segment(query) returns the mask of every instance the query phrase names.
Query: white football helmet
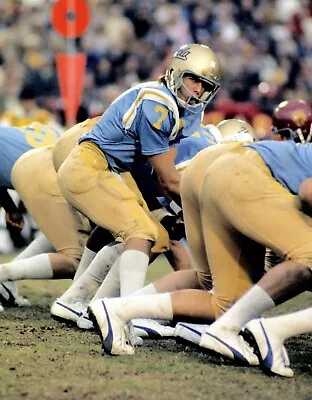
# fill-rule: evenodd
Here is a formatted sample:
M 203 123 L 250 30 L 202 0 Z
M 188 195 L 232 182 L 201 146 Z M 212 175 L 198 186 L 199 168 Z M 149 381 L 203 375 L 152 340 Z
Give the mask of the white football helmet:
M 231 142 L 235 141 L 248 142 L 254 142 L 256 139 L 256 135 L 254 130 L 250 124 L 243 120 L 237 119 L 228 119 L 224 120 L 217 124 L 217 128 L 218 128 L 223 138 L 223 142 Z
M 212 49 L 207 46 L 199 44 L 188 44 L 183 46 L 177 51 L 176 51 L 170 64 L 166 71 L 165 76 L 166 85 L 177 100 L 178 104 L 184 108 L 197 113 L 202 111 L 212 99 L 220 88 L 221 74 L 221 65 L 218 57 Z M 201 80 L 205 90 L 203 94 L 197 98 L 190 93 L 190 98 L 195 99 L 197 103 L 194 105 L 179 98 L 178 91 L 183 86 L 183 77 L 186 73 L 197 77 Z M 184 86 L 187 91 L 188 89 Z

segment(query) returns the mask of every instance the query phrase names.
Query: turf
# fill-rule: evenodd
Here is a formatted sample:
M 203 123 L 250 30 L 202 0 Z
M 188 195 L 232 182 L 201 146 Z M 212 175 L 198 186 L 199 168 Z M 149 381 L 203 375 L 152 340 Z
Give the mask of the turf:
M 64 399 L 83 400 L 100 399 L 123 400 L 184 400 L 189 399 L 230 400 L 291 400 L 310 400 L 312 396 L 312 335 L 305 335 L 291 339 L 286 343 L 296 376 L 290 380 L 276 377 L 267 377 L 260 369 L 237 366 L 217 355 L 204 353 L 193 347 L 178 343 L 171 339 L 160 341 L 145 340 L 143 345 L 134 356 L 111 357 L 102 355 L 99 337 L 94 332 L 83 332 L 52 320 L 49 313 L 49 306 L 69 285 L 69 281 L 25 281 L 19 283 L 20 292 L 28 297 L 32 304 L 30 308 L 6 309 L 0 316 L 0 372 L 0 399 L 47 399 L 60 400 Z M 312 293 L 306 293 L 274 310 L 279 313 L 311 305 Z M 155 279 L 169 270 L 165 262 L 161 260 L 151 266 L 148 276 L 148 281 Z

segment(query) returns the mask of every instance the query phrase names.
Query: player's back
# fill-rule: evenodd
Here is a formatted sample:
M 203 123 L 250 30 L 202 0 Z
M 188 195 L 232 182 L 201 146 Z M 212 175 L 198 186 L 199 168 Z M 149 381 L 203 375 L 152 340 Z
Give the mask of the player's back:
M 34 123 L 32 124 L 21 128 L 7 127 L 0 126 L 0 186 L 10 188 L 12 187 L 11 178 L 11 172 L 14 164 L 20 156 L 29 150 L 36 148 L 52 145 L 55 143 L 60 135 L 60 133 L 54 129 L 39 123 Z
M 64 161 L 73 149 L 78 143 L 78 139 L 87 132 L 91 131 L 95 124 L 99 119 L 100 117 L 99 116 L 89 119 L 75 125 L 71 128 L 65 131 L 63 135 L 59 138 L 57 142 L 53 148 L 53 163 L 56 171 L 58 171 L 60 167 Z
M 202 150 L 213 145 L 216 145 L 217 143 L 216 139 L 213 133 L 210 129 L 203 126 L 200 126 L 198 130 L 192 133 L 192 135 L 187 137 L 181 141 L 177 147 L 177 155 L 175 160 L 175 164 L 176 168 L 180 172 L 184 170 L 194 156 Z
M 285 141 L 281 142 L 277 141 L 268 140 L 245 145 L 256 150 L 269 168 L 276 180 L 292 193 L 298 194 L 299 188 L 302 182 L 306 179 L 312 177 L 312 144 L 302 144 L 291 141 Z

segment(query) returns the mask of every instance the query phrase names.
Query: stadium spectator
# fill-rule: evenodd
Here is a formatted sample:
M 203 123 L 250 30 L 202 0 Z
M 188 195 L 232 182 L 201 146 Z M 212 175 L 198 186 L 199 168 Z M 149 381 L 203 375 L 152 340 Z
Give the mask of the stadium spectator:
M 154 80 L 167 68 L 168 56 L 180 42 L 202 42 L 217 51 L 224 69 L 224 99 L 230 98 L 236 102 L 253 102 L 265 116 L 270 115 L 275 107 L 282 99 L 301 98 L 311 103 L 312 72 L 311 5 L 309 1 L 226 0 L 184 1 L 164 0 L 158 2 L 131 0 L 116 2 L 112 0 L 99 0 L 91 3 L 92 18 L 88 31 L 78 40 L 79 50 L 86 53 L 88 74 L 87 80 L 92 79 L 94 83 L 92 90 L 93 101 L 88 102 L 89 95 L 87 87 L 82 102 L 89 105 L 89 116 L 97 114 L 105 108 L 105 97 L 102 89 L 114 84 L 116 92 L 120 93 L 139 80 Z M 7 111 L 16 101 L 22 86 L 26 83 L 35 87 L 39 97 L 48 95 L 59 96 L 54 59 L 56 52 L 66 51 L 66 41 L 52 29 L 50 19 L 51 3 L 40 0 L 28 0 L 16 1 L 2 0 L 0 6 L 0 74 L 6 76 L 5 80 L 0 79 L 0 85 L 3 108 Z M 207 112 L 218 111 L 222 101 L 210 105 Z M 220 119 L 235 117 L 227 114 Z M 242 115 L 250 122 L 249 116 Z M 155 69 L 154 65 L 161 66 Z

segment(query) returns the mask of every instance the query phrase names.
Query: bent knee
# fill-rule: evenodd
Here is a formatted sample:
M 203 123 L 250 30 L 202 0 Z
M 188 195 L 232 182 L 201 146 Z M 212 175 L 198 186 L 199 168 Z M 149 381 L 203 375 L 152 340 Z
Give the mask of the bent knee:
M 75 272 L 77 269 L 82 256 L 82 249 L 63 249 L 58 251 L 58 254 L 62 254 L 65 258 L 66 256 L 68 266 L 68 270 L 72 270 L 75 274 Z

